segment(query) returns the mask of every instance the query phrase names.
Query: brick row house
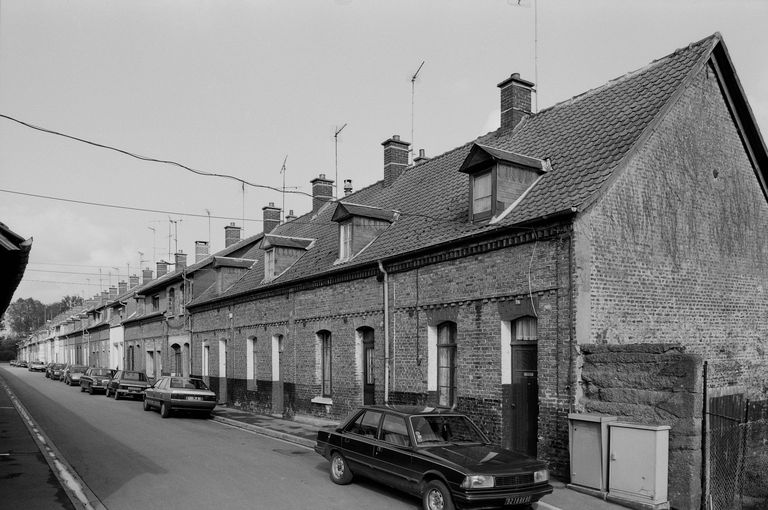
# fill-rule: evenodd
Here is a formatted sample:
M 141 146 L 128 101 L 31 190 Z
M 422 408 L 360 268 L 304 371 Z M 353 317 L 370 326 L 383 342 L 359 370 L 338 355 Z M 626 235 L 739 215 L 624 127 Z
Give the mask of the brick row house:
M 344 197 L 333 197 L 333 182 L 322 174 L 312 181 L 312 211 L 281 223 L 279 209 L 266 206 L 264 233 L 251 237 L 241 251 L 216 255 L 188 268 L 181 268 L 137 289 L 137 313 L 123 321 L 126 366 L 161 373 L 177 372 L 205 378 L 223 403 L 250 411 L 286 416 L 305 414 L 341 419 L 360 404 L 387 403 L 453 407 L 472 416 L 497 443 L 547 459 L 555 475 L 569 478 L 568 413 L 609 412 L 643 423 L 670 425 L 670 499 L 676 508 L 698 507 L 700 493 L 702 397 L 707 389 L 735 388 L 752 398 L 768 398 L 768 300 L 767 178 L 768 153 L 721 36 L 714 34 L 579 96 L 533 114 L 530 108 L 535 85 L 514 74 L 500 84 L 501 128 L 433 158 L 421 154 L 409 164 L 410 144 L 395 135 L 383 142 L 383 179 L 355 192 L 346 181 Z M 681 356 L 688 360 L 668 372 L 691 381 L 690 396 L 673 382 L 660 389 L 644 373 Z M 610 363 L 620 387 L 602 387 L 594 367 L 628 349 L 632 364 Z M 698 375 L 705 361 L 709 367 L 706 389 Z

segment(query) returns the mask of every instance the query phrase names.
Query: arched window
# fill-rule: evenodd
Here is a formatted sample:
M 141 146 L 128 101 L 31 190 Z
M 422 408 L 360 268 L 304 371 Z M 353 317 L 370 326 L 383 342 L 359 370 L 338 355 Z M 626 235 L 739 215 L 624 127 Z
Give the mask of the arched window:
M 178 344 L 174 344 L 171 346 L 173 355 L 173 375 L 179 376 L 183 376 L 183 365 L 181 348 Z
M 328 331 L 318 331 L 317 336 L 320 350 L 321 360 L 321 377 L 322 397 L 332 397 L 332 346 L 331 333 Z
M 452 322 L 443 322 L 437 326 L 437 348 L 438 352 L 437 383 L 438 405 L 442 406 L 451 407 L 456 404 L 456 324 Z

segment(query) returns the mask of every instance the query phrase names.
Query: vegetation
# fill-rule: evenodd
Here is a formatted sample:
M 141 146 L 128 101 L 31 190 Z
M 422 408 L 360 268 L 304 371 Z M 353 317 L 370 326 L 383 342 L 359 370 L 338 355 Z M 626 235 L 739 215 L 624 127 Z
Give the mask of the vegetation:
M 9 328 L 15 336 L 23 337 L 28 335 L 40 327 L 44 326 L 48 320 L 73 307 L 82 305 L 83 301 L 82 297 L 69 295 L 56 302 L 51 304 L 44 304 L 37 300 L 32 298 L 24 299 L 20 298 L 9 306 L 5 314 L 4 319 L 5 326 Z

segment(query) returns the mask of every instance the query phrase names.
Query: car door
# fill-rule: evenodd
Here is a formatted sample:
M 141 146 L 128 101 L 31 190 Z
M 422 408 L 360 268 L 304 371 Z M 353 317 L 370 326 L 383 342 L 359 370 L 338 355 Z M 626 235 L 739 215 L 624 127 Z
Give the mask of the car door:
M 361 413 L 356 420 L 349 423 L 341 435 L 341 446 L 352 471 L 371 476 L 375 476 L 375 471 L 373 467 L 373 452 L 375 444 L 378 443 L 378 430 L 382 415 L 381 411 L 367 409 Z
M 153 385 L 145 390 L 145 399 L 149 401 L 150 403 L 159 405 L 161 398 L 160 392 L 167 378 L 161 378 Z
M 409 492 L 414 492 L 419 480 L 412 466 L 412 441 L 408 431 L 405 417 L 395 414 L 385 413 L 381 424 L 378 443 L 374 447 L 374 469 L 380 473 L 381 480 L 388 485 Z

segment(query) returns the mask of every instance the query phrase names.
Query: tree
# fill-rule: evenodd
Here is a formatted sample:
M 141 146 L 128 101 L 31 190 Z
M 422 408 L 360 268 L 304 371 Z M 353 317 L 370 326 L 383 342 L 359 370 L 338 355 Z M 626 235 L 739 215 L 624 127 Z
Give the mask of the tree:
M 31 298 L 24 299 L 20 298 L 8 307 L 6 314 L 8 325 L 13 332 L 19 336 L 26 336 L 39 327 L 45 324 L 46 316 L 46 307 L 41 302 Z

